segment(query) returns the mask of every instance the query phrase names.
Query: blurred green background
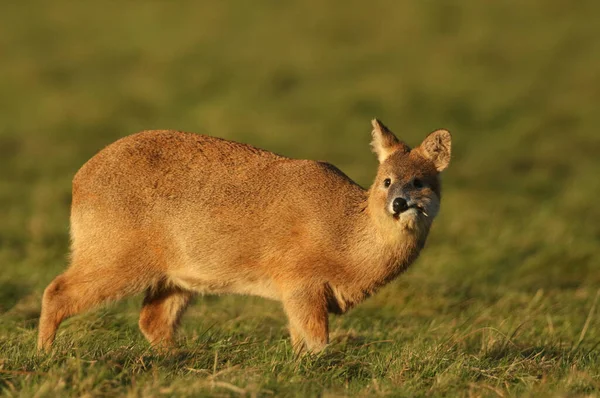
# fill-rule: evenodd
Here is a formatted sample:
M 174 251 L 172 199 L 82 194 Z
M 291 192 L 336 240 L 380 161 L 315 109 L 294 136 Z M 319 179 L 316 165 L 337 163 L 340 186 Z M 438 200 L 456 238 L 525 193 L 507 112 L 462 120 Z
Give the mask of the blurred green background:
M 554 347 L 553 362 L 522 370 L 523 378 L 456 373 L 456 390 L 436 384 L 449 370 L 414 371 L 400 383 L 387 373 L 352 379 L 350 392 L 376 394 L 371 379 L 388 393 L 414 387 L 413 394 L 496 393 L 515 393 L 557 388 L 568 393 L 588 393 L 599 387 L 597 346 L 600 336 L 594 299 L 600 286 L 599 256 L 600 232 L 600 3 L 592 1 L 538 0 L 494 2 L 305 1 L 139 2 L 78 2 L 56 1 L 3 2 L 0 6 L 0 342 L 0 369 L 57 369 L 52 360 L 31 360 L 40 298 L 45 285 L 67 265 L 70 182 L 77 169 L 97 151 L 120 137 L 145 129 L 173 129 L 204 133 L 248 143 L 289 156 L 331 161 L 366 188 L 376 172 L 376 160 L 369 150 L 370 118 L 379 117 L 408 144 L 417 145 L 428 132 L 445 127 L 453 133 L 453 161 L 444 176 L 443 206 L 422 257 L 406 275 L 345 317 L 332 319 L 332 329 L 342 337 L 350 330 L 368 340 L 389 339 L 410 345 L 415 336 L 427 335 L 433 340 L 420 342 L 398 359 L 398 370 L 415 362 L 414 354 L 443 343 L 447 332 L 469 335 L 471 327 L 483 325 L 513 336 L 515 362 L 524 349 Z M 241 329 L 246 339 L 264 324 L 278 332 L 264 344 L 285 344 L 285 321 L 264 319 L 280 307 L 260 299 L 225 298 L 203 299 L 191 310 L 185 332 L 227 319 L 229 312 L 251 308 L 257 319 L 244 326 L 227 324 L 219 329 L 226 335 Z M 135 332 L 138 300 L 106 310 L 109 317 L 125 311 L 123 323 L 138 345 L 144 344 Z M 0 370 L 0 387 L 35 392 L 40 379 L 4 375 Z M 310 392 L 343 391 L 344 379 L 323 379 L 318 363 L 314 376 L 322 388 Z M 456 359 L 487 351 L 461 336 Z M 254 384 L 285 394 L 286 384 L 259 373 Z M 99 313 L 62 327 L 73 333 Z M 588 347 L 588 357 L 569 357 L 574 347 Z M 110 391 L 81 388 L 72 394 Z M 477 389 L 483 381 L 494 387 Z M 85 353 L 85 337 L 78 349 Z

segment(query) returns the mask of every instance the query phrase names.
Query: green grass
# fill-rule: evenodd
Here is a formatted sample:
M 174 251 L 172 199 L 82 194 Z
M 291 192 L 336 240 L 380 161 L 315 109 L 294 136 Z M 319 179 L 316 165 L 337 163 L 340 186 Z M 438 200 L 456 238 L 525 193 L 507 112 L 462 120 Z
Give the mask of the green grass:
M 343 396 L 596 396 L 600 390 L 600 177 L 600 45 L 599 2 L 585 1 L 440 2 L 334 1 L 114 2 L 59 2 L 2 2 L 0 14 L 0 390 L 7 396 L 206 396 L 210 395 Z M 444 177 L 443 208 L 421 257 L 406 274 L 345 316 L 331 318 L 332 344 L 318 357 L 293 358 L 280 305 L 262 299 L 230 296 L 200 298 L 185 316 L 179 350 L 168 356 L 150 350 L 136 327 L 141 297 L 72 318 L 61 326 L 53 353 L 37 356 L 34 346 L 42 290 L 67 264 L 70 180 L 79 167 L 98 150 L 118 138 L 143 129 L 168 128 L 200 132 L 246 142 L 290 156 L 329 160 L 366 187 L 374 176 L 377 161 L 369 151 L 369 120 L 376 115 L 409 143 L 415 145 L 429 132 L 442 126 L 453 131 L 453 162 Z

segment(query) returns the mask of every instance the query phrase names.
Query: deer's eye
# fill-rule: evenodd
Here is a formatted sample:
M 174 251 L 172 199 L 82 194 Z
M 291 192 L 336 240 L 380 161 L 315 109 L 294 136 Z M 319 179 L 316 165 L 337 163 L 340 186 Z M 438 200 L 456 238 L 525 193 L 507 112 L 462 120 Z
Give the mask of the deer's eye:
M 423 182 L 419 179 L 414 179 L 413 182 L 413 186 L 418 189 L 422 188 L 423 186 Z
M 387 178 L 386 178 L 383 183 L 384 183 L 384 187 L 387 188 L 391 185 L 391 179 Z

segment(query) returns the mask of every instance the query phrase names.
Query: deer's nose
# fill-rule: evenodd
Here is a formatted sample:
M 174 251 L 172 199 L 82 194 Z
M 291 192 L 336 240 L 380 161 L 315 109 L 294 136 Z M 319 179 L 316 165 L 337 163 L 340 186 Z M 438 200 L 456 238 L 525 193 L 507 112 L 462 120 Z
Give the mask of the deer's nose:
M 393 211 L 396 215 L 401 213 L 407 210 L 408 206 L 407 202 L 404 198 L 398 197 L 394 199 L 392 206 Z

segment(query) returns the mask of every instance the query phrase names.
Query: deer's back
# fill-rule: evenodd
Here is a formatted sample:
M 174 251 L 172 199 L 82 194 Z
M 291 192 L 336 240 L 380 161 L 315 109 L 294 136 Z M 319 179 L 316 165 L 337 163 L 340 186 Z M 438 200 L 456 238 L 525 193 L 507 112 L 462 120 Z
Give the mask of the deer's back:
M 249 146 L 207 136 L 171 131 L 146 131 L 126 137 L 106 147 L 86 163 L 75 176 L 73 183 L 74 206 L 100 199 L 107 205 L 129 207 L 132 212 L 143 212 L 144 208 L 170 202 L 175 203 L 190 200 L 198 200 L 219 186 L 226 188 L 228 182 L 242 180 L 255 170 L 284 158 L 269 152 L 260 150 Z
M 143 132 L 126 137 L 106 147 L 86 163 L 77 173 L 73 182 L 73 207 L 101 200 L 105 206 L 113 206 L 129 210 L 132 216 L 150 210 L 173 212 L 184 209 L 189 205 L 215 208 L 237 204 L 251 207 L 234 209 L 241 212 L 254 208 L 261 209 L 279 198 L 289 198 L 291 203 L 300 197 L 308 194 L 325 195 L 328 203 L 335 202 L 333 195 L 362 193 L 362 189 L 336 168 L 326 163 L 288 158 L 244 144 L 198 134 L 159 130 Z

